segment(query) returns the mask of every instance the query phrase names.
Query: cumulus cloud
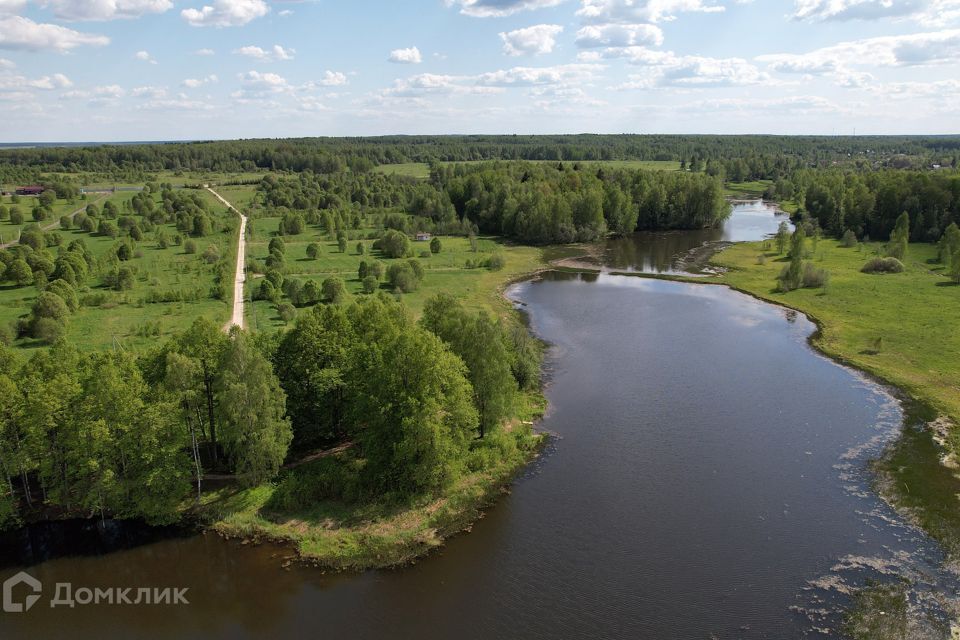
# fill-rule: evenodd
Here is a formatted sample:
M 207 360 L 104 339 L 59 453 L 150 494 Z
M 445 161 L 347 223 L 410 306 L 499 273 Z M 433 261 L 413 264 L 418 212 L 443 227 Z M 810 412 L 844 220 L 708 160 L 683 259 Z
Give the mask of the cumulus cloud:
M 270 8 L 264 0 L 213 0 L 212 5 L 205 5 L 198 9 L 191 8 L 182 10 L 180 15 L 192 26 L 233 27 L 242 26 L 257 18 L 263 17 L 269 12 Z
M 152 57 L 150 53 L 144 50 L 142 50 L 135 53 L 135 58 L 140 61 L 147 62 L 151 64 L 157 64 L 157 61 Z
M 703 0 L 581 0 L 581 7 L 576 14 L 587 24 L 606 24 L 615 23 L 624 24 L 655 23 L 674 20 L 679 13 L 692 12 L 710 13 L 724 11 L 726 7 Z
M 390 62 L 402 64 L 418 64 L 422 62 L 422 56 L 417 46 L 412 47 L 392 50 L 389 55 L 388 60 Z
M 620 47 L 644 45 L 660 46 L 664 38 L 662 29 L 656 25 L 648 24 L 603 24 L 601 25 L 589 25 L 582 28 L 576 33 L 576 45 L 582 48 L 607 47 Z
M 173 7 L 173 1 L 167 0 L 38 0 L 39 6 L 52 10 L 55 16 L 61 20 L 80 21 L 99 21 L 136 18 L 149 13 L 164 13 Z
M 556 43 L 556 38 L 563 30 L 563 26 L 551 24 L 541 24 L 506 32 L 501 32 L 499 35 L 504 44 L 503 49 L 504 53 L 509 56 L 532 55 L 539 55 L 552 52 Z
M 451 75 L 426 73 L 396 80 L 392 87 L 382 92 L 381 97 L 411 99 L 433 94 L 498 94 L 512 88 L 540 89 L 540 95 L 546 93 L 546 87 L 552 87 L 554 95 L 564 94 L 568 96 L 579 95 L 574 85 L 593 78 L 605 68 L 601 65 L 593 64 L 568 64 L 545 67 L 516 67 L 474 75 Z
M 556 6 L 560 4 L 566 0 L 446 0 L 447 6 L 459 6 L 462 14 L 474 17 L 505 17 L 523 11 L 534 10 Z
M 960 17 L 960 0 L 796 0 L 793 19 L 823 22 L 827 21 L 874 20 L 889 18 L 910 18 L 926 24 L 944 24 Z
M 279 75 L 274 73 L 262 73 L 252 70 L 244 74 L 240 74 L 240 78 L 246 87 L 274 91 L 282 91 L 288 89 L 289 85 L 286 79 Z
M 219 80 L 215 73 L 201 78 L 187 78 L 180 84 L 187 88 L 198 88 L 205 85 L 217 83 Z
M 591 78 L 604 69 L 603 65 L 586 63 L 575 63 L 546 67 L 519 67 L 480 74 L 477 78 L 477 83 L 486 86 L 529 86 L 565 83 L 583 81 Z
M 326 70 L 322 78 L 313 82 L 314 85 L 327 87 L 334 86 L 342 86 L 348 84 L 348 79 L 345 73 L 336 71 Z M 312 83 L 308 83 L 309 86 Z
M 160 99 L 166 97 L 167 93 L 166 89 L 162 87 L 152 86 L 142 86 L 133 88 L 130 93 L 131 97 L 141 98 Z
M 824 73 L 835 70 L 863 65 L 897 67 L 938 65 L 960 62 L 960 29 L 877 37 L 840 43 L 801 54 L 771 54 L 756 57 L 758 61 L 767 63 L 774 69 L 780 71 L 794 71 L 806 73 Z
M 280 61 L 291 60 L 294 58 L 295 50 L 283 47 L 280 45 L 275 45 L 271 48 L 266 50 L 258 46 L 249 45 L 235 49 L 233 53 L 264 61 Z
M 105 36 L 80 32 L 58 25 L 35 22 L 31 19 L 19 16 L 11 16 L 0 19 L 0 49 L 36 51 L 54 51 L 62 53 L 84 45 L 97 46 L 105 46 L 111 41 Z
M 46 90 L 63 89 L 73 86 L 72 81 L 66 76 L 60 73 L 34 78 L 29 78 L 18 74 L 4 73 L 0 73 L 0 91 L 6 91 L 36 89 Z
M 193 52 L 194 55 L 201 56 L 211 56 L 215 55 L 215 50 L 208 48 L 202 48 Z
M 633 74 L 629 82 L 618 85 L 617 89 L 640 89 L 658 87 L 676 87 L 699 88 L 738 86 L 771 83 L 770 76 L 746 60 L 738 58 L 716 58 L 700 56 L 678 55 L 671 51 L 654 50 L 643 47 L 606 48 L 592 57 L 609 58 L 622 58 L 634 65 L 645 67 L 643 73 Z

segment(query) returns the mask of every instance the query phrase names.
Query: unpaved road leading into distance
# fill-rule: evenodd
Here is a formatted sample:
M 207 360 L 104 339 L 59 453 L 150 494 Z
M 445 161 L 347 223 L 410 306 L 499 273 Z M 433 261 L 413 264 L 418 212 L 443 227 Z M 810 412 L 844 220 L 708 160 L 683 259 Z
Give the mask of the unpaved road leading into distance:
M 245 238 L 247 217 L 219 194 L 208 186 L 207 190 L 226 206 L 237 214 L 241 220 L 237 253 L 234 288 L 233 310 L 231 319 L 225 326 L 225 330 L 229 330 L 234 325 L 242 329 L 245 325 L 244 318 L 244 295 L 245 273 Z
M 103 195 L 92 202 L 89 202 L 85 204 L 80 208 L 67 215 L 71 220 L 78 214 L 84 211 L 89 204 L 96 204 L 105 199 L 108 195 Z M 46 232 L 52 230 L 60 226 L 59 219 L 46 225 L 41 226 L 41 231 Z M 19 243 L 19 239 L 16 240 L 0 243 L 0 249 L 5 249 Z

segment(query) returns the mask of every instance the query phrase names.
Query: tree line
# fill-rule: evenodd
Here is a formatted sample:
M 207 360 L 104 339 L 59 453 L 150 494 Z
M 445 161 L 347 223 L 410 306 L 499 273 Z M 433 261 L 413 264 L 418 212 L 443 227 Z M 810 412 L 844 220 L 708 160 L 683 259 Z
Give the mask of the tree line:
M 147 173 L 159 171 L 206 171 L 233 172 L 266 170 L 333 174 L 346 170 L 362 174 L 377 165 L 416 162 L 426 163 L 492 160 L 593 161 L 616 160 L 668 160 L 703 166 L 709 161 L 724 163 L 741 158 L 745 164 L 724 164 L 724 169 L 745 179 L 778 178 L 770 172 L 779 169 L 781 177 L 797 166 L 827 167 L 836 162 L 891 166 L 907 162 L 921 167 L 933 163 L 956 167 L 960 152 L 960 136 L 882 136 L 642 135 L 609 135 L 512 136 L 508 135 L 394 136 L 356 138 L 313 138 L 179 143 L 74 146 L 44 146 L 0 150 L 0 182 L 37 182 L 43 172 L 93 173 L 142 181 Z
M 62 339 L 25 360 L 0 345 L 0 467 L 5 485 L 0 490 L 0 524 L 12 526 L 21 514 L 76 514 L 143 519 L 151 523 L 171 523 L 201 497 L 205 473 L 229 472 L 247 486 L 274 479 L 284 462 L 320 447 L 351 443 L 362 462 L 351 479 L 350 494 L 355 498 L 388 493 L 399 497 L 438 491 L 465 473 L 495 461 L 502 444 L 501 426 L 514 410 L 519 392 L 539 386 L 540 346 L 523 327 L 468 311 L 447 295 L 429 300 L 422 320 L 416 323 L 402 304 L 383 294 L 347 305 L 323 304 L 300 316 L 290 331 L 253 335 L 235 328 L 227 335 L 205 318 L 153 349 L 138 355 L 121 350 L 84 354 Z M 340 474 L 311 480 L 346 492 Z

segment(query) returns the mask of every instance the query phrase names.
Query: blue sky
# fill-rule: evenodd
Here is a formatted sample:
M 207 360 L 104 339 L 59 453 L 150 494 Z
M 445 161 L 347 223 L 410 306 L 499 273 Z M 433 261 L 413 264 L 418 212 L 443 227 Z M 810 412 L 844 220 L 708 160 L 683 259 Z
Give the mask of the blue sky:
M 138 140 L 441 133 L 882 133 L 960 133 L 960 0 L 409 0 L 388 2 L 316 0 L 0 0 L 0 141 Z

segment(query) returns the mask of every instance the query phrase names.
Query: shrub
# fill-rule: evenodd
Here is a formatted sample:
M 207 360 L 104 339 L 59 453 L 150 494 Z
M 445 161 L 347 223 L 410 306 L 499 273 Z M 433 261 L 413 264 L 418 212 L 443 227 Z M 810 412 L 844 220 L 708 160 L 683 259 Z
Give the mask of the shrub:
M 392 229 L 388 229 L 376 244 L 381 251 L 389 258 L 400 258 L 405 256 L 409 250 L 409 238 L 402 232 Z
M 65 215 L 60 217 L 59 221 L 59 225 L 61 229 L 70 230 L 72 221 L 70 216 Z
M 378 289 L 379 285 L 379 280 L 370 274 L 362 279 L 363 292 L 368 294 L 373 293 Z
M 852 230 L 848 229 L 844 232 L 842 238 L 841 243 L 843 247 L 848 248 L 852 248 L 856 247 L 858 243 L 856 235 Z
M 499 253 L 495 253 L 489 257 L 486 263 L 487 268 L 493 271 L 498 271 L 503 269 L 506 265 L 506 261 L 503 255 Z
M 219 250 L 216 246 L 211 244 L 205 250 L 201 258 L 208 264 L 213 264 L 220 260 L 220 254 Z
M 397 290 L 403 293 L 409 293 L 418 290 L 422 276 L 422 266 L 419 275 L 413 264 L 417 261 L 411 260 L 410 261 L 391 264 L 387 270 L 387 279 L 392 286 Z
M 430 249 L 431 253 L 436 254 L 440 253 L 442 247 L 441 240 L 437 237 L 433 237 L 430 242 Z
M 346 298 L 346 289 L 344 283 L 340 278 L 334 277 L 329 277 L 323 281 L 321 289 L 325 301 L 332 304 L 341 304 Z
M 192 239 L 188 239 L 183 243 L 184 253 L 187 254 L 195 254 L 197 250 L 196 242 Z
M 32 332 L 32 336 L 47 344 L 52 344 L 62 337 L 65 333 L 65 327 L 61 322 L 48 318 L 39 318 L 33 325 Z
M 85 217 L 80 225 L 81 231 L 88 233 L 94 233 L 97 227 L 97 223 L 95 219 L 90 217 Z
M 291 212 L 285 214 L 282 218 L 279 227 L 279 235 L 299 235 L 306 229 L 306 222 L 304 217 L 301 213 Z
M 801 282 L 801 286 L 805 288 L 818 288 L 826 286 L 829 280 L 829 272 L 825 269 L 816 267 L 813 263 L 808 262 L 804 264 Z
M 14 225 L 19 225 L 23 224 L 24 220 L 23 214 L 18 207 L 12 207 L 9 211 L 9 215 L 10 223 Z
M 116 224 L 108 220 L 101 220 L 97 228 L 97 234 L 103 236 L 115 238 L 119 235 L 119 230 Z
M 317 259 L 320 253 L 320 246 L 314 242 L 309 244 L 306 248 L 306 255 L 309 259 L 313 260 Z
M 294 306 L 288 302 L 284 302 L 277 306 L 278 313 L 281 319 L 286 323 L 292 322 L 296 316 L 296 310 Z
M 876 257 L 869 260 L 860 270 L 864 273 L 874 274 L 893 273 L 899 273 L 904 270 L 904 266 L 901 261 L 894 257 Z

